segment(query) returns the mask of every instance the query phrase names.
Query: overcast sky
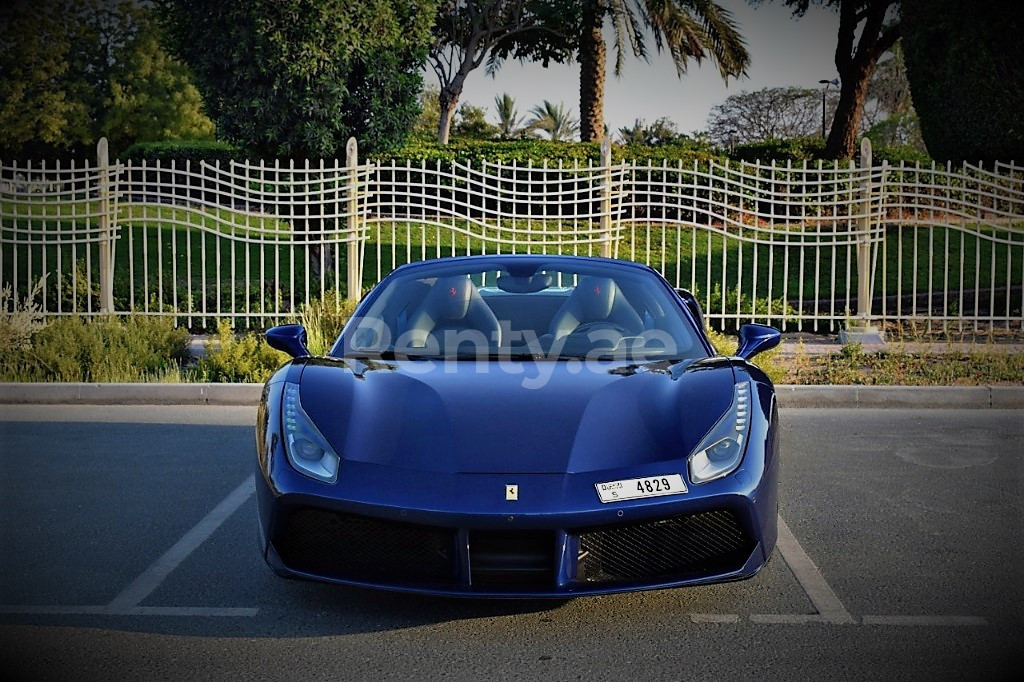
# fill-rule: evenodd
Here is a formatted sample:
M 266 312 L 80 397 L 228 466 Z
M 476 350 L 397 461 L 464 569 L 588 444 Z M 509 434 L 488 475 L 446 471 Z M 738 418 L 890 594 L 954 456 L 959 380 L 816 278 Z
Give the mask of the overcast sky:
M 699 67 L 692 61 L 688 71 L 680 80 L 669 57 L 655 55 L 649 64 L 630 56 L 624 66 L 622 78 L 613 77 L 614 56 L 610 49 L 605 97 L 605 122 L 613 133 L 620 127 L 631 125 L 638 118 L 651 122 L 663 116 L 670 118 L 685 133 L 705 129 L 710 109 L 732 94 L 778 86 L 820 87 L 818 80 L 836 78 L 834 56 L 839 16 L 812 4 L 804 18 L 796 19 L 781 1 L 767 2 L 756 8 L 741 0 L 719 0 L 720 4 L 731 10 L 747 43 L 752 60 L 748 77 L 724 84 L 714 65 L 707 61 Z M 511 62 L 505 64 L 494 79 L 486 75 L 483 68 L 473 72 L 467 80 L 462 100 L 486 108 L 488 121 L 495 122 L 494 96 L 507 91 L 514 98 L 521 117 L 545 99 L 568 106 L 578 119 L 579 66 L 575 64 L 563 65 L 554 64 L 545 69 L 538 64 Z M 429 69 L 424 82 L 436 84 L 436 76 Z

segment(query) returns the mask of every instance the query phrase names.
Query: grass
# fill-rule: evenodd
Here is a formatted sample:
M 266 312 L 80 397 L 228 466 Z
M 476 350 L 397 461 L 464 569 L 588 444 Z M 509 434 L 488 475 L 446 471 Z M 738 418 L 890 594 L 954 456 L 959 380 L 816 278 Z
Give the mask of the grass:
M 798 353 L 794 359 L 782 363 L 783 383 L 810 385 L 851 385 L 945 386 L 950 385 L 978 386 L 985 385 L 1024 385 L 1024 354 L 995 351 L 980 345 L 968 351 L 950 350 L 915 352 L 906 350 L 898 345 L 884 351 L 866 352 L 857 343 L 843 347 L 840 352 L 814 356 Z

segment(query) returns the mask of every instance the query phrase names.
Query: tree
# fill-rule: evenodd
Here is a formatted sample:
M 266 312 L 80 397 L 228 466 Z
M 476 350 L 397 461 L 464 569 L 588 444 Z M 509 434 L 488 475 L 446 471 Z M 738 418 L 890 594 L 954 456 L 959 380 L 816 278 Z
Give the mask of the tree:
M 484 109 L 473 105 L 468 102 L 463 102 L 457 113 L 458 120 L 453 127 L 453 131 L 457 137 L 475 139 L 492 139 L 498 134 L 498 129 L 486 121 L 486 113 Z
M 187 70 L 159 47 L 159 35 L 148 9 L 118 0 L 38 0 L 7 5 L 0 13 L 0 91 L 0 128 L 4 133 L 0 144 L 5 154 L 39 156 L 90 154 L 99 136 L 111 135 L 112 152 L 141 139 L 209 137 L 213 124 L 203 115 L 199 98 Z
M 520 137 L 526 132 L 523 126 L 523 119 L 519 117 L 515 105 L 514 99 L 507 92 L 500 95 L 496 95 L 494 100 L 496 112 L 498 117 L 498 136 L 506 140 L 512 139 Z
M 688 139 L 686 135 L 679 133 L 676 124 L 666 117 L 661 117 L 652 124 L 648 125 L 641 119 L 636 119 L 633 126 L 619 128 L 619 141 L 623 144 L 632 144 L 652 146 L 666 145 L 684 139 Z
M 839 15 L 838 39 L 835 54 L 835 64 L 841 81 L 839 97 L 825 149 L 825 156 L 835 159 L 850 158 L 855 151 L 872 75 L 881 56 L 891 49 L 900 35 L 900 22 L 892 16 L 900 0 L 785 0 L 785 4 L 793 8 L 794 17 L 803 17 L 811 2 L 834 9 Z M 748 0 L 754 5 L 765 0 Z
M 135 142 L 213 138 L 215 124 L 203 113 L 201 97 L 186 67 L 172 58 L 160 45 L 156 34 L 151 30 L 147 30 L 116 65 L 110 79 L 110 93 L 105 103 L 105 112 L 100 126 L 102 134 L 107 136 L 111 150 L 122 151 Z
M 421 71 L 430 43 L 430 31 L 437 0 L 280 0 L 157 0 L 176 54 L 191 66 L 220 134 L 253 154 L 273 158 L 330 158 L 342 154 L 347 137 L 356 136 L 365 151 L 372 153 L 396 147 L 403 142 L 419 113 L 417 98 L 423 85 Z
M 547 64 L 550 60 L 563 61 L 569 58 L 571 41 L 561 29 L 566 17 L 557 15 L 553 10 L 557 4 L 538 0 L 443 0 L 437 11 L 429 60 L 440 84 L 439 95 L 440 116 L 437 140 L 443 145 L 448 142 L 452 122 L 467 76 L 487 60 L 489 72 L 495 72 L 507 56 L 512 55 L 520 59 L 537 58 Z
M 578 59 L 581 68 L 580 89 L 581 138 L 585 141 L 599 140 L 604 134 L 603 107 L 606 53 L 603 30 L 606 17 L 610 19 L 613 26 L 616 56 L 614 74 L 621 76 L 627 44 L 635 56 L 646 59 L 649 55 L 644 36 L 645 29 L 651 33 L 658 51 L 667 50 L 680 77 L 685 73 L 691 57 L 699 64 L 707 57 L 715 62 L 724 80 L 743 75 L 750 62 L 750 58 L 730 12 L 711 0 L 581 0 L 581 30 L 579 38 Z
M 713 141 L 724 146 L 740 143 L 757 142 L 773 139 L 820 136 L 822 116 L 821 90 L 791 87 L 765 88 L 752 92 L 745 91 L 728 97 L 723 103 L 714 106 L 709 114 L 708 129 Z M 834 111 L 837 98 L 833 95 L 826 103 L 826 110 Z
M 1024 86 L 1024 45 L 1020 38 L 1024 24 L 1019 8 L 1012 3 L 972 3 L 961 0 L 902 0 L 903 40 L 908 76 L 924 140 L 932 157 L 944 161 L 963 162 L 1023 161 L 1024 157 Z
M 530 113 L 534 116 L 527 124 L 530 130 L 546 132 L 551 141 L 570 141 L 579 129 L 578 121 L 571 116 L 571 111 L 565 109 L 564 104 L 555 105 L 548 100 L 544 100 L 542 105 L 535 106 Z

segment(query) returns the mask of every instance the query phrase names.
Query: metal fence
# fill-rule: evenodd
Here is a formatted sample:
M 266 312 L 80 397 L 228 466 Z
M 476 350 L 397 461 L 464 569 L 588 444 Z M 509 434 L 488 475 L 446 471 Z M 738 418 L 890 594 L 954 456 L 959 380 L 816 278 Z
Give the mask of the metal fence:
M 172 316 L 192 328 L 210 327 L 219 317 L 258 327 L 294 317 L 302 305 L 314 299 L 355 297 L 403 262 L 473 253 L 563 253 L 610 256 L 648 263 L 675 285 L 695 291 L 711 323 L 731 328 L 752 320 L 798 329 L 833 330 L 846 324 L 917 322 L 959 328 L 1024 328 L 1024 167 L 1009 164 L 930 167 L 872 163 L 869 143 L 863 144 L 860 162 L 839 165 L 696 162 L 691 164 L 613 163 L 606 144 L 599 164 L 544 165 L 382 162 L 359 163 L 354 139 L 344 162 L 188 164 L 107 163 L 105 140 L 99 144 L 97 164 L 84 166 L 0 165 L 0 269 L 3 281 L 22 297 L 43 277 L 42 302 L 47 315 L 137 312 Z

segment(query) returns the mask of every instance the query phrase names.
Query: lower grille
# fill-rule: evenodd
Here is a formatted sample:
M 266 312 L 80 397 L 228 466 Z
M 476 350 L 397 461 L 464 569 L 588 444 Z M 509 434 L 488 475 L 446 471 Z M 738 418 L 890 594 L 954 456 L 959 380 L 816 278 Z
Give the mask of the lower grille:
M 631 525 L 585 531 L 579 534 L 580 562 L 578 573 L 579 580 L 590 582 L 611 582 L 679 578 L 727 572 L 741 568 L 753 549 L 754 543 L 738 522 L 733 512 L 726 510 L 712 511 Z
M 553 531 L 471 531 L 469 535 L 469 551 L 472 585 L 478 588 L 502 588 L 511 590 L 537 588 L 549 588 L 553 586 L 555 574 L 555 535 Z
M 454 531 L 411 524 L 406 524 L 314 509 L 300 509 L 290 514 L 275 543 L 279 556 L 286 566 L 294 570 L 330 577 L 371 582 L 434 583 L 455 581 Z

